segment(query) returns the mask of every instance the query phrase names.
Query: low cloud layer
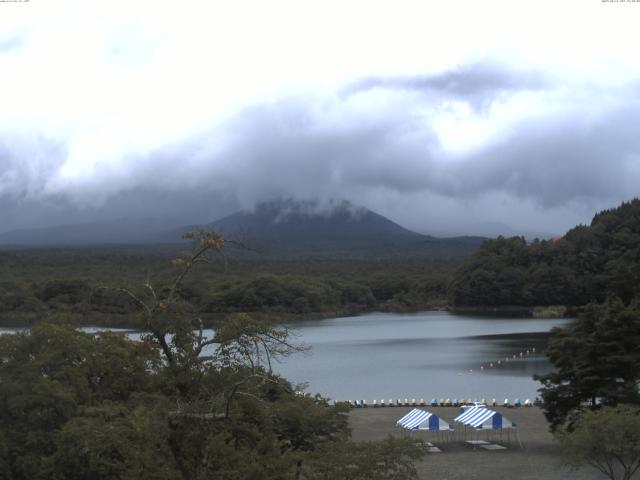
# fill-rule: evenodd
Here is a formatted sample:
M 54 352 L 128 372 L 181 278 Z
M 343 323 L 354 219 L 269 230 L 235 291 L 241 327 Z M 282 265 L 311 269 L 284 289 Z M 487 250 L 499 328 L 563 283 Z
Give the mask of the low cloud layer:
M 251 105 L 223 121 L 202 127 L 185 138 L 141 151 L 121 152 L 93 162 L 91 168 L 79 172 L 69 168 L 68 156 L 76 138 L 48 136 L 46 129 L 0 132 L 0 203 L 2 207 L 2 229 L 129 215 L 166 215 L 190 221 L 206 220 L 277 197 L 346 199 L 377 210 L 414 229 L 426 232 L 476 233 L 485 222 L 501 222 L 521 230 L 556 233 L 589 219 L 595 210 L 615 205 L 640 193 L 640 82 L 626 81 L 613 86 L 574 79 L 566 81 L 535 70 L 515 70 L 488 60 L 432 75 L 363 78 L 333 91 L 287 95 Z
M 293 0 L 276 0 L 263 4 L 194 2 L 188 7 L 141 0 L 134 4 L 117 0 L 103 4 L 42 2 L 2 7 L 0 34 L 0 230 L 127 216 L 162 216 L 188 222 L 207 221 L 271 198 L 344 199 L 372 208 L 410 228 L 429 233 L 474 233 L 511 227 L 516 231 L 559 233 L 577 223 L 589 221 L 594 212 L 633 197 L 640 191 L 640 141 L 633 129 L 640 119 L 640 61 L 636 53 L 637 23 L 629 5 L 581 2 L 517 5 L 492 0 L 451 4 L 413 1 L 360 5 L 329 0 L 314 9 Z

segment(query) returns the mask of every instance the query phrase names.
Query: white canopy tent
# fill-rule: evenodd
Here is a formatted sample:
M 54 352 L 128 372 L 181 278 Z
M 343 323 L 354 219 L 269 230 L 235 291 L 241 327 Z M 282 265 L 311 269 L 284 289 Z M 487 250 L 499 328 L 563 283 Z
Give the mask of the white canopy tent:
M 416 432 L 423 432 L 435 434 L 435 440 L 439 441 L 444 440 L 448 441 L 453 430 L 449 423 L 443 420 L 438 416 L 430 412 L 415 408 L 406 415 L 396 422 L 396 426 L 408 430 L 409 434 Z M 446 432 L 443 438 L 442 432 Z
M 423 430 L 436 431 L 453 430 L 450 425 L 450 424 L 440 418 L 436 415 L 430 412 L 415 408 L 406 415 L 396 422 L 396 425 L 409 430 Z
M 485 408 L 479 408 L 464 417 L 463 421 L 457 420 L 475 429 L 496 429 L 515 428 L 517 424 L 505 418 L 501 413 Z
M 514 429 L 518 443 L 522 446 L 516 428 L 516 424 L 506 418 L 499 412 L 487 408 L 483 406 L 475 406 L 465 410 L 453 420 L 462 424 L 470 429 L 472 433 L 477 434 L 482 431 L 498 433 L 502 436 L 502 432 L 506 431 L 508 436 L 510 429 Z

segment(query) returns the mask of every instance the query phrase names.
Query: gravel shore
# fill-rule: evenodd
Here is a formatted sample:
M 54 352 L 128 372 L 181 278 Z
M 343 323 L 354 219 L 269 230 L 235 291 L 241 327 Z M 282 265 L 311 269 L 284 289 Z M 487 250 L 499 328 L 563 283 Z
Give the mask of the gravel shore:
M 607 478 L 591 468 L 578 471 L 570 471 L 562 466 L 557 444 L 548 430 L 548 425 L 541 410 L 536 407 L 508 408 L 498 407 L 493 408 L 518 425 L 519 436 L 524 448 L 521 449 L 514 435 L 509 436 L 511 441 L 507 442 L 506 434 L 493 442 L 506 446 L 507 450 L 489 451 L 479 448 L 475 450 L 460 440 L 448 442 L 436 439 L 435 435 L 427 432 L 416 432 L 414 436 L 432 442 L 441 449 L 442 453 L 430 453 L 417 465 L 420 479 L 455 480 L 497 480 L 501 479 L 516 480 L 599 480 Z M 350 414 L 350 424 L 355 441 L 382 439 L 389 435 L 407 435 L 394 425 L 396 421 L 410 411 L 412 407 L 398 407 L 353 409 Z M 455 428 L 453 418 L 459 414 L 460 409 L 452 407 L 419 407 L 437 414 Z

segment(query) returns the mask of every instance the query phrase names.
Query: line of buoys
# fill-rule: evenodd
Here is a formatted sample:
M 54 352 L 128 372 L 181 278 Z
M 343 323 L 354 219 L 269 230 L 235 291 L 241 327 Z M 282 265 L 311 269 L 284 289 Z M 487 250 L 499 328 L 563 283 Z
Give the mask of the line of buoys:
M 531 347 L 531 348 L 521 351 L 517 354 L 513 354 L 511 357 L 507 356 L 504 358 L 504 362 L 508 363 L 511 361 L 524 358 L 524 357 L 535 353 L 536 351 L 535 347 Z M 494 362 L 489 362 L 486 368 L 494 368 L 494 366 L 500 366 L 503 360 L 499 359 Z M 480 371 L 485 371 L 485 365 L 480 365 Z M 473 369 L 469 369 L 468 372 L 469 374 L 473 374 Z M 463 375 L 460 372 L 459 375 Z
M 507 397 L 503 402 L 499 404 L 494 397 L 489 403 L 484 397 L 480 400 L 476 399 L 441 398 L 439 399 L 433 398 L 430 402 L 426 402 L 423 397 L 417 402 L 415 398 L 410 400 L 405 398 L 404 401 L 398 399 L 395 401 L 389 399 L 387 403 L 384 399 L 374 399 L 370 405 L 366 400 L 350 400 L 342 401 L 334 400 L 332 404 L 344 403 L 348 403 L 351 408 L 366 408 L 371 407 L 375 408 L 392 407 L 410 406 L 414 407 L 419 406 L 444 407 L 458 407 L 478 405 L 489 405 L 494 407 L 499 406 L 511 408 L 527 407 L 531 407 L 535 405 L 541 405 L 541 402 L 537 397 L 533 402 L 528 398 L 522 403 L 518 397 L 511 403 Z

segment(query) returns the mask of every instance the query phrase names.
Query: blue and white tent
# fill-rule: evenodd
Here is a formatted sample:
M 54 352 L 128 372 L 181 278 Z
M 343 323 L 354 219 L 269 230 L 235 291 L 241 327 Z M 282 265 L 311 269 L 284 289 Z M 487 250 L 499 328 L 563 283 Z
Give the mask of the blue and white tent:
M 488 410 L 483 406 L 474 406 L 468 407 L 463 407 L 463 411 L 461 414 L 454 418 L 455 422 L 466 424 L 466 420 L 476 414 L 480 410 Z
M 396 425 L 409 430 L 420 430 L 439 431 L 452 430 L 450 424 L 440 418 L 436 415 L 430 412 L 415 408 L 406 415 L 396 422 Z
M 475 429 L 494 429 L 515 428 L 517 424 L 505 418 L 501 413 L 482 407 L 474 407 L 467 410 L 453 420 Z

